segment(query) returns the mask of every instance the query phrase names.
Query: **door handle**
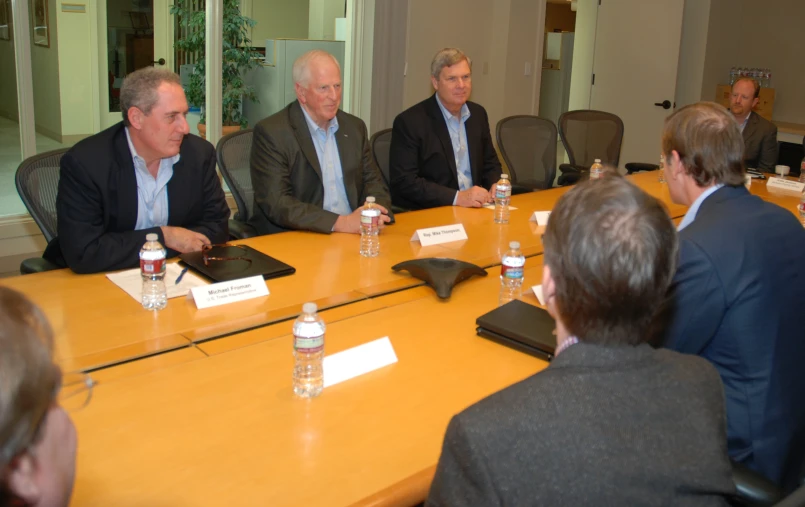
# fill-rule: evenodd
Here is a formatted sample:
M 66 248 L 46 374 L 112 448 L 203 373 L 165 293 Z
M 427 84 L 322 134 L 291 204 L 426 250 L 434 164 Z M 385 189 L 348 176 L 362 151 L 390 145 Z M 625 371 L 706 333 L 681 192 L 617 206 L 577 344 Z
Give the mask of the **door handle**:
M 153 63 L 165 66 L 166 61 L 164 58 L 160 58 L 159 60 L 153 62 Z
M 664 100 L 663 102 L 653 104 L 656 106 L 663 107 L 663 109 L 670 109 L 672 104 L 671 103 L 669 100 Z

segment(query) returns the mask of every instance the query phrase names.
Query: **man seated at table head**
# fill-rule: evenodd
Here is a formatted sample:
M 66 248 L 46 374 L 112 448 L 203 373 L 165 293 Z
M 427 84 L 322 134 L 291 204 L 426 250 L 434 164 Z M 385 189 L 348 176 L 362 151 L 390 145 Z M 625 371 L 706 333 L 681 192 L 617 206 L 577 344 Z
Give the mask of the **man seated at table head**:
M 615 174 L 594 182 L 582 182 L 559 199 L 544 233 L 544 264 L 542 285 L 548 311 L 556 320 L 557 355 L 546 369 L 479 402 L 454 417 L 449 424 L 427 506 L 562 505 L 726 505 L 723 496 L 735 493 L 726 448 L 724 393 L 716 370 L 703 359 L 649 346 L 659 308 L 674 272 L 677 249 L 676 231 L 661 203 Z
M 745 77 L 739 79 L 733 84 L 730 99 L 730 109 L 741 130 L 745 144 L 744 153 L 744 159 L 745 167 L 773 173 L 778 157 L 777 126 L 752 110 L 759 103 L 760 84 L 752 78 Z
M 189 133 L 187 120 L 188 106 L 178 75 L 166 69 L 146 67 L 128 75 L 122 84 L 120 98 L 123 121 L 78 143 L 62 157 L 57 200 L 58 237 L 50 243 L 43 257 L 58 265 L 68 266 L 77 273 L 92 273 L 139 266 L 139 252 L 148 233 L 156 233 L 170 256 L 201 250 L 202 245 L 225 242 L 228 237 L 229 210 L 216 169 L 215 149 L 209 142 Z
M 750 194 L 744 185 L 743 142 L 738 125 L 724 107 L 704 102 L 684 107 L 666 119 L 661 145 L 665 160 L 665 176 L 672 201 L 691 207 L 680 224 L 680 260 L 669 296 L 670 324 L 666 331 L 665 346 L 681 352 L 703 356 L 716 366 L 725 386 L 730 456 L 783 485 L 792 486 L 805 458 L 805 377 L 801 372 L 805 359 L 805 312 L 801 311 L 805 295 L 805 231 L 792 212 Z
M 68 505 L 74 481 L 76 450 L 76 430 L 70 418 L 55 398 L 60 389 L 61 373 L 52 358 L 52 335 L 50 327 L 40 310 L 21 294 L 5 287 L 0 287 L 0 370 L 2 374 L 0 387 L 0 467 L 3 476 L 0 485 L 0 505 L 57 507 Z
M 394 119 L 390 153 L 390 185 L 394 204 L 406 209 L 419 209 L 453 205 L 468 207 L 479 207 L 493 201 L 492 189 L 502 174 L 500 162 L 492 142 L 487 114 L 483 107 L 468 100 L 472 90 L 471 60 L 458 48 L 444 48 L 435 55 L 431 64 L 431 82 L 435 92 L 432 96 L 401 113 Z
M 251 154 L 251 175 L 254 192 L 254 213 L 249 222 L 261 235 L 292 229 L 328 233 L 333 232 L 360 233 L 360 214 L 367 196 L 374 196 L 381 210 L 381 225 L 391 221 L 388 211 L 391 201 L 387 186 L 371 155 L 366 127 L 362 120 L 339 109 L 342 93 L 340 66 L 334 56 L 322 50 L 312 50 L 299 57 L 294 63 L 292 71 L 297 99 L 279 112 L 261 121 L 255 126 Z

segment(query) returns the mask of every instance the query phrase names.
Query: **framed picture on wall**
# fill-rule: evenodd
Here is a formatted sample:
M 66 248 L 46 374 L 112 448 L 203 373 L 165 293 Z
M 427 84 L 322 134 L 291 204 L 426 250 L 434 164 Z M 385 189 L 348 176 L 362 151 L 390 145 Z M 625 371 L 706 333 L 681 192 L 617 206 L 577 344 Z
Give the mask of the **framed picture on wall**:
M 49 47 L 48 5 L 47 4 L 48 0 L 31 0 L 32 3 L 33 43 L 38 46 Z
M 0 40 L 11 40 L 12 35 L 11 30 L 11 0 L 0 0 Z

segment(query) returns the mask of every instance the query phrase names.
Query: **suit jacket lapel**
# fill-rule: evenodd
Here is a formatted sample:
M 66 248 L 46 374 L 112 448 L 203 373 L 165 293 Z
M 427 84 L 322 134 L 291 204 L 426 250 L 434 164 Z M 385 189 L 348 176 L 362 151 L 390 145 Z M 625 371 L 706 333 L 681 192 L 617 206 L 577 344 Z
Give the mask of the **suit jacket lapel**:
M 427 110 L 433 124 L 433 129 L 436 133 L 442 145 L 443 150 L 454 177 L 458 182 L 457 170 L 452 142 L 444 116 L 437 102 L 435 93 L 427 103 Z
M 318 175 L 321 181 L 323 181 L 321 168 L 318 157 L 310 132 L 309 128 L 301 108 L 302 107 L 297 100 L 292 103 L 289 107 L 289 122 L 293 128 L 299 145 L 308 162 Z
M 173 167 L 173 174 L 167 185 L 168 197 L 168 221 L 169 225 L 175 225 L 184 223 L 189 200 L 185 197 L 185 192 L 189 187 L 185 180 L 187 166 L 185 162 L 185 157 L 183 154 L 177 163 Z M 200 167 L 196 170 L 202 171 Z M 182 154 L 181 147 L 180 154 Z
M 750 115 L 746 124 L 743 131 L 743 137 L 746 142 L 754 136 L 756 130 L 756 126 L 757 120 L 755 112 L 750 112 Z
M 136 225 L 138 210 L 138 192 L 137 183 L 132 155 L 128 145 L 125 129 L 122 125 L 114 140 L 115 148 L 115 164 L 112 170 L 117 173 L 110 175 L 110 203 L 116 203 L 116 213 L 109 213 L 116 217 L 118 230 L 133 230 Z
M 362 157 L 362 152 L 356 144 L 357 140 L 357 134 L 348 129 L 348 122 L 339 109 L 337 116 L 339 127 L 335 135 L 342 171 L 343 183 L 350 206 L 354 210 L 363 203 L 358 203 L 358 198 L 356 180 L 358 174 L 362 169 L 361 159 L 355 160 L 356 156 Z
M 480 118 L 476 115 L 471 113 L 465 124 L 467 143 L 468 155 L 473 183 L 474 185 L 483 186 L 480 176 L 480 170 L 483 165 L 481 161 L 480 149 L 481 131 Z M 478 146 L 473 142 L 477 140 L 479 141 Z

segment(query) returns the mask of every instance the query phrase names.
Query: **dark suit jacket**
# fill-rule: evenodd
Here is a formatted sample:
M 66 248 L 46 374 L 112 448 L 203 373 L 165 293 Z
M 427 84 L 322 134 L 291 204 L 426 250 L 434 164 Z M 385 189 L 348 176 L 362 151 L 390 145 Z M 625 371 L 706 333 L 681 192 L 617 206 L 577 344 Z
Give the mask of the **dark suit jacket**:
M 750 194 L 743 186 L 721 188 L 703 202 L 694 221 L 680 232 L 680 251 L 679 264 L 671 291 L 671 324 L 667 330 L 666 345 L 676 351 L 703 356 L 716 366 L 724 383 L 727 403 L 729 450 L 731 456 L 779 483 L 790 486 L 805 457 L 805 310 L 805 230 L 790 212 Z
M 321 168 L 311 135 L 299 102 L 294 101 L 284 109 L 255 125 L 251 155 L 251 175 L 254 192 L 254 213 L 249 221 L 261 235 L 290 229 L 309 230 L 329 234 L 339 215 L 323 210 L 324 191 Z M 385 207 L 391 217 L 391 200 L 387 186 L 370 153 L 365 124 L 359 118 L 339 110 L 336 117 L 339 125 L 336 137 L 347 198 L 353 210 L 363 205 L 367 196 L 374 196 L 377 203 Z
M 58 236 L 48 246 L 43 257 L 58 265 L 68 266 L 77 273 L 92 273 L 139 266 L 139 252 L 148 233 L 157 233 L 160 241 L 164 246 L 164 238 L 160 227 L 134 231 L 138 210 L 138 192 L 134 165 L 122 122 L 78 143 L 62 157 L 57 200 Z M 213 243 L 222 243 L 228 240 L 228 219 L 230 214 L 216 169 L 215 151 L 210 143 L 194 135 L 187 135 L 182 142 L 179 161 L 173 167 L 174 173 L 167 186 L 169 206 L 168 225 L 186 228 L 205 235 Z M 169 256 L 179 255 L 176 251 L 168 250 Z
M 452 143 L 446 122 L 434 95 L 401 113 L 394 119 L 390 153 L 390 184 L 393 203 L 397 206 L 410 210 L 452 205 L 456 194 L 459 189 L 457 171 Z M 487 114 L 483 107 L 473 102 L 466 102 L 471 114 L 465 124 L 473 184 L 488 189 L 499 180 L 502 173 L 500 162 L 492 142 Z
M 755 168 L 762 171 L 773 173 L 778 160 L 777 126 L 754 112 L 752 112 L 743 131 L 743 135 L 745 146 L 744 157 L 745 167 L 750 168 Z
M 505 506 L 726 505 L 723 496 L 735 493 L 726 449 L 724 400 L 717 372 L 704 360 L 642 345 L 637 347 L 607 347 L 578 343 L 558 355 L 546 370 L 495 394 L 455 416 L 449 424 L 437 470 L 426 506 Z

